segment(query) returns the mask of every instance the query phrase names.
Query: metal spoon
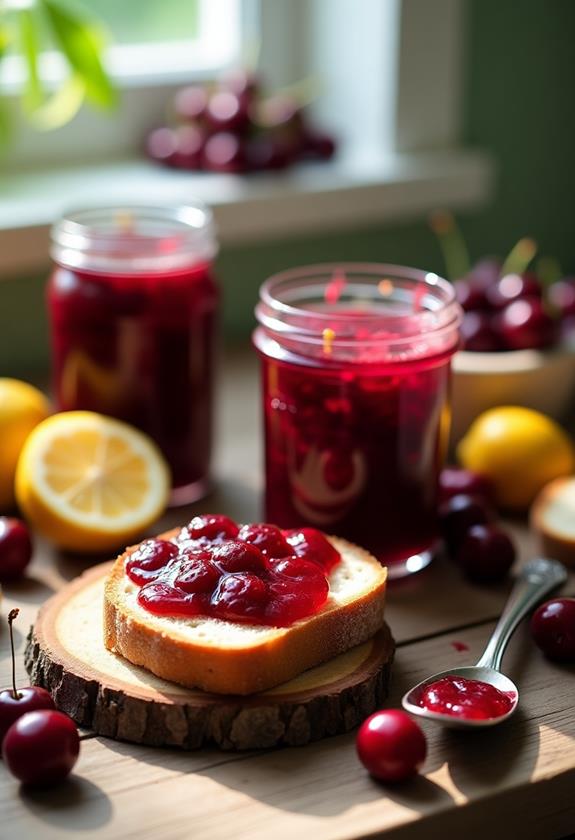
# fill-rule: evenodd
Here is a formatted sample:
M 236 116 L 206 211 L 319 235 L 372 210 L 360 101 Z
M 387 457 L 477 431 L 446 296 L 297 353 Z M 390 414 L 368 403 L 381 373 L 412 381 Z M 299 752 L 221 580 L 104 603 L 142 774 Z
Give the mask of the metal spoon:
M 529 561 L 521 571 L 496 627 L 483 654 L 475 666 L 460 667 L 447 670 L 434 674 L 416 685 L 405 694 L 402 700 L 403 708 L 410 713 L 438 722 L 453 728 L 489 727 L 502 722 L 510 717 L 515 711 L 519 702 L 519 691 L 513 681 L 499 671 L 505 649 L 515 629 L 522 619 L 544 596 L 567 580 L 567 572 L 561 564 L 553 560 L 540 558 Z M 508 712 L 497 717 L 486 719 L 468 719 L 440 713 L 422 707 L 417 703 L 425 686 L 448 676 L 460 676 L 489 683 L 501 691 L 510 693 L 512 697 L 512 705 Z

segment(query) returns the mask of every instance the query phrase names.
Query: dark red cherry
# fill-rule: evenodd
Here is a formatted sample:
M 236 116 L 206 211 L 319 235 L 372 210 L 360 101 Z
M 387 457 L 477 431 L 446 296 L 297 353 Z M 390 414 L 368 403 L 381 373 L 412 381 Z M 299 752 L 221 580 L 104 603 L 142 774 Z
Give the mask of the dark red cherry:
M 142 584 L 155 579 L 163 568 L 179 554 L 178 546 L 171 542 L 159 539 L 151 539 L 143 542 L 126 560 L 126 573 L 135 583 Z
M 336 549 L 322 533 L 313 528 L 302 528 L 286 532 L 286 538 L 296 556 L 303 557 L 307 560 L 316 563 L 328 574 L 335 565 L 340 561 L 341 557 L 339 553 Z
M 336 149 L 336 141 L 329 135 L 322 132 L 306 129 L 303 136 L 302 151 L 302 156 L 322 160 L 329 160 L 334 156 Z
M 203 157 L 203 152 L 206 139 L 205 133 L 202 129 L 195 125 L 182 125 L 175 130 L 176 138 L 176 151 L 171 161 L 174 166 L 183 169 L 196 170 L 201 168 Z
M 534 613 L 531 620 L 531 631 L 535 641 L 538 646 L 548 658 L 560 662 L 575 662 L 575 598 L 555 598 L 541 605 Z
M 153 160 L 170 166 L 175 165 L 175 157 L 177 153 L 177 136 L 174 129 L 167 127 L 160 127 L 150 132 L 146 140 L 146 154 Z
M 220 88 L 232 92 L 241 98 L 246 102 L 251 102 L 258 95 L 261 86 L 260 81 L 255 73 L 244 69 L 236 68 L 222 75 L 220 82 Z
M 16 518 L 0 516 L 0 582 L 5 583 L 19 579 L 31 560 L 33 548 L 29 531 L 24 522 Z
M 219 617 L 233 620 L 237 618 L 248 618 L 252 616 L 261 616 L 269 599 L 269 592 L 265 581 L 256 575 L 248 572 L 239 572 L 230 574 L 222 578 L 212 596 L 211 603 L 215 613 Z
M 275 561 L 271 565 L 272 574 L 270 578 L 269 587 L 271 598 L 266 610 L 266 615 L 271 624 L 286 625 L 319 609 L 325 602 L 329 594 L 329 584 L 325 575 L 316 563 L 298 558 L 287 558 Z
M 571 317 L 575 316 L 575 278 L 569 277 L 557 281 L 553 283 L 548 287 L 547 294 L 551 305 L 561 318 Z
M 194 517 L 185 530 L 188 537 L 195 540 L 203 538 L 212 541 L 219 541 L 227 539 L 235 539 L 239 531 L 239 526 L 227 516 L 219 514 L 202 514 Z
M 280 560 L 274 564 L 273 568 L 275 572 L 291 579 L 298 580 L 314 579 L 325 578 L 317 564 L 309 560 L 296 557 L 290 557 Z
M 212 561 L 223 573 L 244 572 L 253 572 L 258 573 L 262 571 L 266 568 L 266 564 L 264 556 L 260 550 L 256 546 L 237 540 L 230 540 L 214 548 L 212 552 Z
M 357 753 L 360 760 L 371 775 L 384 782 L 399 782 L 415 775 L 424 763 L 427 750 L 426 738 L 418 724 L 405 712 L 390 709 L 376 712 L 366 719 L 359 729 L 356 742 Z
M 561 340 L 565 343 L 572 346 L 575 344 L 575 315 L 566 315 L 561 318 L 559 325 L 559 332 Z
M 510 537 L 497 526 L 478 524 L 470 528 L 465 536 L 460 542 L 456 557 L 456 562 L 462 569 L 466 577 L 475 582 L 482 583 L 495 583 L 504 579 L 515 561 L 516 553 L 514 545 Z
M 439 512 L 439 518 L 441 530 L 449 550 L 452 554 L 458 550 L 460 544 L 472 526 L 488 523 L 491 517 L 491 512 L 483 500 L 464 494 L 459 494 L 452 497 L 440 505 Z
M 245 103 L 242 98 L 232 91 L 226 90 L 218 90 L 210 96 L 205 115 L 206 120 L 212 129 L 216 131 L 235 132 L 242 132 L 249 125 L 249 114 Z
M 174 109 L 178 118 L 185 121 L 193 121 L 202 119 L 205 115 L 208 102 L 208 92 L 204 87 L 195 85 L 184 87 L 175 94 L 174 101 Z
M 8 730 L 17 719 L 28 712 L 41 709 L 49 709 L 54 708 L 54 703 L 50 694 L 45 689 L 38 686 L 28 686 L 21 689 L 17 688 L 15 676 L 15 656 L 13 632 L 13 623 L 20 611 L 16 608 L 10 611 L 8 616 L 12 669 L 12 688 L 0 691 L 0 745 Z
M 175 587 L 189 593 L 199 592 L 203 593 L 212 592 L 220 580 L 221 572 L 211 561 L 211 555 L 207 550 L 198 552 L 186 552 L 181 555 L 178 562 L 179 570 L 173 581 Z
M 502 277 L 491 287 L 486 292 L 486 296 L 489 303 L 494 309 L 502 309 L 508 304 L 516 300 L 528 297 L 541 299 L 543 290 L 539 280 L 535 275 L 530 273 L 518 274 L 513 274 L 507 274 Z
M 248 168 L 253 171 L 278 170 L 286 168 L 293 160 L 292 148 L 283 138 L 276 136 L 271 132 L 264 132 L 250 139 L 247 144 L 245 153 Z
M 28 686 L 18 689 L 15 696 L 14 689 L 5 689 L 0 692 L 0 744 L 11 725 L 20 717 L 28 712 L 44 709 L 54 709 L 55 705 L 51 696 L 47 690 L 38 686 Z
M 541 301 L 536 298 L 523 298 L 515 301 L 507 305 L 501 312 L 499 322 L 499 330 L 508 349 L 541 349 L 550 346 L 556 338 L 556 330 L 554 321 L 546 312 Z
M 490 304 L 487 299 L 487 292 L 499 279 L 501 275 L 501 263 L 494 258 L 486 258 L 474 264 L 469 272 L 455 283 L 456 298 L 465 311 L 491 310 Z
M 493 500 L 493 486 L 489 478 L 483 475 L 466 469 L 455 467 L 446 467 L 440 472 L 439 479 L 439 495 L 441 501 L 445 501 L 459 494 L 463 494 L 477 498 L 489 503 Z
M 236 134 L 221 131 L 214 134 L 207 140 L 203 150 L 202 164 L 205 169 L 212 171 L 234 173 L 244 172 L 248 169 L 245 144 Z
M 485 294 L 485 290 L 466 279 L 460 279 L 455 284 L 455 293 L 456 299 L 465 312 L 486 311 L 487 305 Z
M 292 554 L 293 550 L 283 534 L 277 526 L 263 523 L 264 524 L 248 524 L 241 527 L 237 537 L 238 540 L 254 545 L 266 556 L 272 558 L 282 558 Z
M 18 719 L 7 732 L 2 745 L 2 754 L 6 765 L 10 772 L 24 784 L 35 785 L 50 785 L 60 782 L 69 775 L 78 758 L 80 745 L 77 727 L 67 715 L 55 710 L 39 710 L 27 713 Z
M 491 314 L 486 312 L 480 312 L 472 311 L 464 314 L 460 330 L 462 345 L 462 349 L 466 351 L 477 352 L 495 352 L 504 349 L 504 345 L 503 341 Z
M 494 285 L 501 276 L 502 265 L 500 260 L 494 257 L 486 257 L 474 263 L 466 278 L 479 288 L 487 289 Z

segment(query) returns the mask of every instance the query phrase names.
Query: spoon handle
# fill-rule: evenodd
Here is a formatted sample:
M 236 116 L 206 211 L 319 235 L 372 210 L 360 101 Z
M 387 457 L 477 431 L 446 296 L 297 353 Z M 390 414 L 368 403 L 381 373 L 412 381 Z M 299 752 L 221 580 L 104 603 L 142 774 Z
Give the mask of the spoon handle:
M 567 573 L 564 567 L 556 561 L 543 558 L 537 558 L 527 562 L 520 573 L 495 629 L 483 654 L 476 665 L 482 667 L 489 667 L 499 671 L 503 654 L 508 642 L 517 626 L 524 616 L 549 592 L 567 580 Z

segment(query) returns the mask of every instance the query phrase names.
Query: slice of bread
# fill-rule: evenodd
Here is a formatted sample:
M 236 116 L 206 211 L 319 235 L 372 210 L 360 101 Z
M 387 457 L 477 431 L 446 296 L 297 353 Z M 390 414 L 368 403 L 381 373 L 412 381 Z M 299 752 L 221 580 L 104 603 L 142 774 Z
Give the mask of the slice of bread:
M 568 566 L 575 568 L 575 477 L 562 477 L 552 481 L 544 487 L 535 500 L 531 508 L 530 519 L 532 528 L 539 541 L 542 551 L 551 558 L 556 559 Z
M 117 559 L 106 583 L 104 601 L 104 641 L 107 648 L 164 679 L 209 692 L 245 695 L 261 691 L 286 682 L 302 672 L 332 658 L 369 639 L 382 627 L 387 570 L 368 552 L 339 538 L 328 537 L 341 555 L 341 560 L 329 575 L 330 591 L 328 599 L 320 611 L 287 627 L 276 627 L 239 623 L 208 617 L 183 618 L 154 615 L 139 605 L 137 598 L 138 588 L 124 572 L 125 560 L 138 546 L 132 546 Z M 160 535 L 160 539 L 172 539 L 179 533 L 178 529 Z

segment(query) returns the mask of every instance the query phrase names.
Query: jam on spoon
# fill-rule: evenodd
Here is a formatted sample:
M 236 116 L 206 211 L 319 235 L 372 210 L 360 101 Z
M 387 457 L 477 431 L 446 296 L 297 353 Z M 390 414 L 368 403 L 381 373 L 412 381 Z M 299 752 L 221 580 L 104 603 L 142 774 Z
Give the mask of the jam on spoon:
M 501 672 L 501 664 L 506 646 L 520 621 L 544 596 L 567 580 L 566 570 L 560 563 L 544 558 L 538 558 L 527 562 L 520 571 L 513 589 L 501 616 L 483 654 L 476 665 L 455 668 L 437 673 L 416 685 L 405 694 L 402 700 L 403 708 L 412 714 L 425 717 L 442 724 L 460 728 L 469 728 L 491 726 L 506 720 L 514 713 L 519 703 L 519 693 L 516 684 Z
M 497 718 L 508 713 L 515 703 L 515 693 L 508 691 L 502 691 L 491 684 L 482 681 L 461 676 L 450 675 L 435 681 L 425 686 L 419 698 L 418 705 L 435 713 L 476 720 Z

